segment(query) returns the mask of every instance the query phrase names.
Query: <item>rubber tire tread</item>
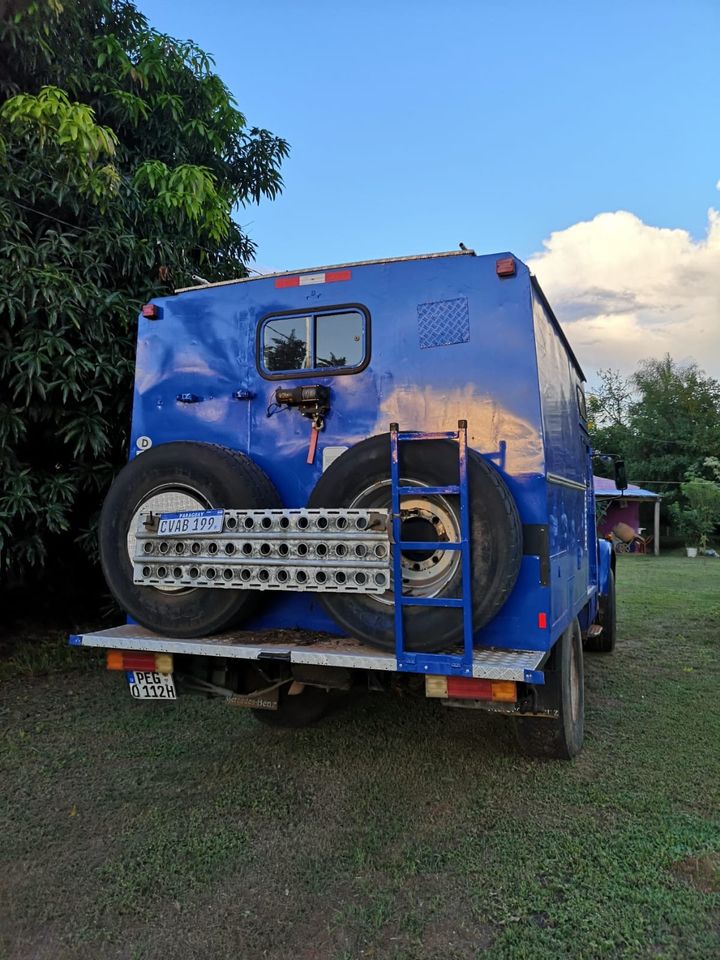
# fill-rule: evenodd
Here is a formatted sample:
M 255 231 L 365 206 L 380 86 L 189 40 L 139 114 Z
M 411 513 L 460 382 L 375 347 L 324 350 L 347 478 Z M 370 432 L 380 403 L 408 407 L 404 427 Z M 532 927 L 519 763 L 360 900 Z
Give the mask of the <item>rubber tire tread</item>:
M 516 582 L 523 554 L 521 521 L 514 499 L 498 471 L 475 451 L 469 449 L 468 464 L 471 509 L 473 626 L 476 631 L 490 621 L 504 605 Z M 334 461 L 318 481 L 308 501 L 308 507 L 347 507 L 363 488 L 378 480 L 390 480 L 390 434 L 381 434 L 356 444 Z M 370 595 L 322 593 L 318 596 L 332 618 L 353 636 L 386 651 L 395 651 L 394 604 L 382 605 Z M 405 649 L 415 652 L 432 652 L 444 649 L 463 638 L 461 611 L 446 608 L 417 606 L 404 609 Z M 453 441 L 412 441 L 401 444 L 401 480 L 422 480 L 429 485 L 456 483 L 458 457 L 457 446 Z M 461 585 L 460 569 L 442 591 L 441 596 L 458 596 Z M 459 497 L 445 497 L 450 504 Z M 489 582 L 490 590 L 480 588 Z
M 560 674 L 559 693 L 556 705 L 559 714 L 557 718 L 545 717 L 519 717 L 514 720 L 516 739 L 521 750 L 526 756 L 542 759 L 571 759 L 581 750 L 584 738 L 584 683 L 583 644 L 579 622 L 576 617 L 555 644 L 548 667 Z M 572 720 L 569 694 L 570 680 L 571 644 L 575 645 L 579 673 L 580 708 L 577 723 Z
M 607 595 L 600 597 L 601 608 L 598 612 L 597 621 L 604 629 L 598 637 L 589 637 L 585 643 L 585 649 L 590 652 L 605 653 L 611 653 L 615 650 L 617 635 L 617 615 L 615 573 L 610 569 L 609 574 L 609 587 Z
M 220 445 L 187 441 L 177 441 L 154 447 L 133 459 L 119 473 L 108 492 L 100 515 L 99 536 L 101 564 L 109 589 L 120 606 L 136 621 L 154 632 L 185 638 L 212 635 L 252 615 L 262 598 L 260 591 L 198 589 L 169 594 L 132 583 L 132 568 L 126 550 L 127 525 L 122 526 L 122 516 L 128 522 L 142 496 L 142 478 L 160 462 L 170 459 L 192 470 L 194 461 L 201 460 L 205 464 L 195 464 L 198 471 L 207 473 L 205 479 L 194 480 L 198 488 L 211 476 L 229 502 L 216 503 L 218 507 L 247 509 L 280 508 L 282 504 L 276 489 L 263 470 L 245 454 Z M 171 466 L 167 466 L 165 483 L 172 484 Z M 190 483 L 185 476 L 178 484 Z

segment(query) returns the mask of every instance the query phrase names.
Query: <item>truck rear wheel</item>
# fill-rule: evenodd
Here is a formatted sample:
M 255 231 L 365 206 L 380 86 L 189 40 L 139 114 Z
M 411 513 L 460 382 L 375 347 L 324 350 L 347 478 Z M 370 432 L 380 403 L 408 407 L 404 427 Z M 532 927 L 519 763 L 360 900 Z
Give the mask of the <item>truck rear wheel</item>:
M 203 636 L 217 632 L 253 612 L 259 596 L 256 591 L 144 586 L 134 584 L 132 564 L 138 521 L 143 514 L 208 509 L 215 507 L 246 509 L 281 507 L 281 503 L 276 490 L 264 472 L 244 454 L 220 446 L 194 442 L 174 442 L 154 447 L 138 456 L 124 467 L 115 480 L 106 498 L 100 518 L 99 537 L 101 564 L 108 586 L 119 605 L 139 623 L 154 631 L 182 638 Z
M 556 717 L 522 717 L 515 720 L 515 732 L 521 750 L 530 757 L 556 759 L 569 759 L 576 755 L 582 747 L 584 736 L 584 681 L 582 636 L 578 620 L 574 619 L 556 643 L 547 669 L 548 679 L 554 684 Z
M 472 589 L 473 623 L 476 630 L 491 620 L 505 603 L 517 579 L 522 557 L 522 527 L 515 502 L 498 471 L 473 450 L 468 456 L 472 551 Z M 405 444 L 400 453 L 401 484 L 417 487 L 417 497 L 402 497 L 403 539 L 440 543 L 460 539 L 459 497 L 424 494 L 423 487 L 457 483 L 458 457 L 456 445 L 448 440 Z M 323 474 L 310 496 L 308 507 L 391 508 L 389 434 L 384 434 L 362 441 L 341 455 Z M 395 650 L 393 588 L 382 594 L 322 593 L 319 598 L 335 621 L 354 636 L 382 649 Z M 404 551 L 402 559 L 404 594 L 420 597 L 459 597 L 462 587 L 460 552 L 437 550 Z M 404 610 L 405 647 L 413 651 L 439 651 L 462 639 L 462 617 L 459 609 L 413 606 Z

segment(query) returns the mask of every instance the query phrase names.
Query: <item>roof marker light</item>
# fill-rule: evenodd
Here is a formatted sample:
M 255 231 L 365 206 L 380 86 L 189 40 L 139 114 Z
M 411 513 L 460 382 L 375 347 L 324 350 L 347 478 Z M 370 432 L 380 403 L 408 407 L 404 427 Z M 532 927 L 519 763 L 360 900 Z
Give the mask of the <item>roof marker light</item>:
M 498 277 L 505 278 L 514 276 L 516 272 L 516 266 L 515 259 L 512 257 L 498 259 L 496 262 L 496 272 Z
M 149 319 L 158 319 L 160 315 L 160 311 L 159 307 L 155 304 L 151 303 L 147 303 L 142 306 L 141 311 L 143 317 Z

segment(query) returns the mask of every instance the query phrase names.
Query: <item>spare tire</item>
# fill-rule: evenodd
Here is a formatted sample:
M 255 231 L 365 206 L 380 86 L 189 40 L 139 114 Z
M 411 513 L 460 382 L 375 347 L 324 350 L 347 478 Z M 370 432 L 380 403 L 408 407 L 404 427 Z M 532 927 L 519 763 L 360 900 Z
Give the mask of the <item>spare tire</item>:
M 471 525 L 471 580 L 473 623 L 475 630 L 485 625 L 499 612 L 517 581 L 522 555 L 522 528 L 515 501 L 497 470 L 474 451 L 469 451 L 468 466 Z M 403 540 L 434 541 L 460 540 L 459 496 L 423 495 L 422 486 L 440 486 L 458 482 L 458 447 L 453 441 L 426 441 L 401 444 L 400 453 L 401 484 L 418 487 L 418 497 L 402 497 Z M 358 443 L 335 460 L 322 475 L 309 498 L 308 507 L 391 508 L 389 434 L 383 434 Z M 323 593 L 318 596 L 334 620 L 352 635 L 386 651 L 395 649 L 393 589 L 384 594 Z M 409 596 L 460 597 L 462 588 L 461 558 L 458 551 L 406 551 L 403 555 L 403 592 Z M 438 651 L 463 638 L 462 610 L 443 607 L 407 606 L 404 611 L 405 648 L 414 651 Z
M 197 588 L 154 587 L 134 584 L 131 560 L 134 550 L 136 528 L 141 514 L 219 508 L 254 509 L 282 507 L 277 491 L 265 473 L 244 454 L 220 446 L 195 442 L 173 442 L 154 447 L 138 456 L 124 467 L 113 483 L 102 508 L 99 529 L 99 543 L 102 568 L 109 588 L 119 605 L 138 622 L 152 630 L 180 638 L 199 637 L 217 632 L 252 613 L 259 599 L 258 591 Z

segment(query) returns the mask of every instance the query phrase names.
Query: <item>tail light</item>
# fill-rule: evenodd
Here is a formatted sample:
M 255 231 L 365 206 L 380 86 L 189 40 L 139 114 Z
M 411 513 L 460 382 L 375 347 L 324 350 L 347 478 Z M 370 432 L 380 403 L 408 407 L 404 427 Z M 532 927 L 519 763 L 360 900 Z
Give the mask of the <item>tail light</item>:
M 173 658 L 172 654 L 153 653 L 117 650 L 107 650 L 106 655 L 106 666 L 108 670 L 121 671 L 132 670 L 162 673 L 173 673 Z
M 517 702 L 517 684 L 513 681 L 494 681 L 487 679 L 464 677 L 426 676 L 426 696 L 447 699 L 465 699 L 510 702 Z

